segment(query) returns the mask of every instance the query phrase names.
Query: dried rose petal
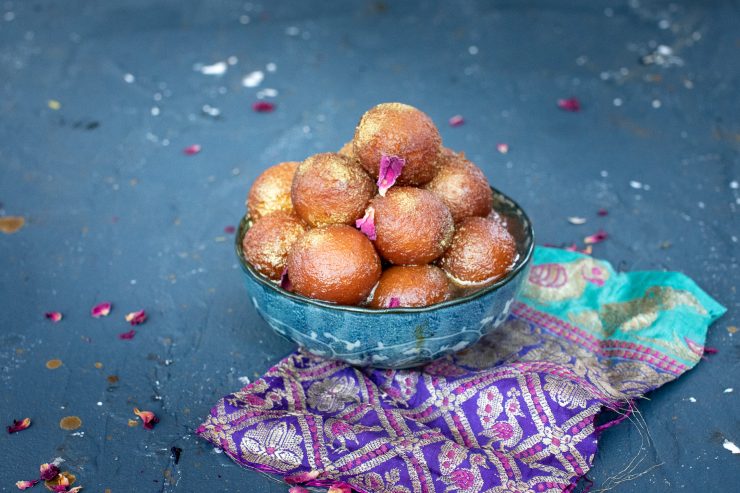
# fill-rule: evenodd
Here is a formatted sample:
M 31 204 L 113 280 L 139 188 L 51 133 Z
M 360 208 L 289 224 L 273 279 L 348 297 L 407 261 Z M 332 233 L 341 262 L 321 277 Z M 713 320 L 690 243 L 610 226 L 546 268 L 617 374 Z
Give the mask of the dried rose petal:
M 463 116 L 458 114 L 454 116 L 449 119 L 449 125 L 453 127 L 457 127 L 463 125 L 465 122 Z
M 104 316 L 108 316 L 112 308 L 112 303 L 108 302 L 104 302 L 94 306 L 91 310 L 91 316 L 94 318 L 99 318 Z
M 370 205 L 366 210 L 364 215 L 362 219 L 357 219 L 355 222 L 356 227 L 371 240 L 376 240 L 376 231 L 374 221 L 374 215 L 375 209 Z
M 308 482 L 314 480 L 319 477 L 321 471 L 314 470 L 310 471 L 298 473 L 285 477 L 285 482 L 289 484 L 294 485 Z
M 134 408 L 134 414 L 138 416 L 142 421 L 144 429 L 153 429 L 155 424 L 156 424 L 160 421 L 153 412 L 149 411 L 140 411 L 138 408 Z
M 229 225 L 229 226 L 224 227 L 224 233 L 228 234 L 232 234 L 235 233 L 236 229 L 234 226 Z
M 400 175 L 405 165 L 405 159 L 397 156 L 390 155 L 384 155 L 381 157 L 379 175 L 377 184 L 380 196 L 385 196 L 386 191 L 393 186 Z
M 281 276 L 279 286 L 284 289 L 288 291 L 292 291 L 292 283 L 289 278 L 287 266 L 285 268 L 281 274 Z
M 580 252 L 585 254 L 590 255 L 592 252 L 592 247 L 591 245 L 587 245 L 584 249 L 580 250 Z
M 578 112 L 581 108 L 579 100 L 573 97 L 566 99 L 558 99 L 557 106 L 561 109 L 565 111 L 574 112 Z
M 60 470 L 56 464 L 52 463 L 44 463 L 40 465 L 40 479 L 44 481 L 49 481 L 55 478 L 60 472 Z
M 392 297 L 389 302 L 387 306 L 389 308 L 393 308 L 400 307 L 400 299 L 396 297 Z
M 13 425 L 7 426 L 7 430 L 9 434 L 15 433 L 26 429 L 30 427 L 31 423 L 31 419 L 27 417 L 19 421 L 17 420 L 13 420 Z
M 146 321 L 147 317 L 145 310 L 140 310 L 138 311 L 129 313 L 125 316 L 125 320 L 131 324 L 132 326 L 136 325 L 140 325 Z
M 118 338 L 122 340 L 130 340 L 134 338 L 136 333 L 136 330 L 132 329 L 131 330 L 123 333 L 118 334 Z
M 599 230 L 594 234 L 588 236 L 584 238 L 584 242 L 588 245 L 600 243 L 607 239 L 608 235 L 605 231 Z
M 507 154 L 509 150 L 509 148 L 508 144 L 504 143 L 498 143 L 496 147 L 498 152 L 502 154 Z
M 567 218 L 568 222 L 575 225 L 581 225 L 586 223 L 586 218 L 574 216 Z
M 40 480 L 32 480 L 28 481 L 17 481 L 16 483 L 16 487 L 20 490 L 25 490 L 31 488 L 36 485 L 39 481 Z
M 45 317 L 55 323 L 56 323 L 62 320 L 63 316 L 61 312 L 47 312 L 46 314 L 45 312 Z
M 291 486 L 293 487 L 289 488 L 288 493 L 309 493 L 309 489 L 308 491 L 306 488 L 299 486 Z
M 608 211 L 606 209 L 602 208 L 597 211 L 597 215 L 602 217 L 608 215 Z
M 350 485 L 346 483 L 342 482 L 338 482 L 331 485 L 327 491 L 327 493 L 352 493 L 352 489 Z
M 252 104 L 252 109 L 256 112 L 261 113 L 272 112 L 275 108 L 275 104 L 267 101 L 258 101 Z
M 201 145 L 197 144 L 193 144 L 183 149 L 183 153 L 187 155 L 193 155 L 197 154 L 202 151 L 200 150 L 202 149 Z

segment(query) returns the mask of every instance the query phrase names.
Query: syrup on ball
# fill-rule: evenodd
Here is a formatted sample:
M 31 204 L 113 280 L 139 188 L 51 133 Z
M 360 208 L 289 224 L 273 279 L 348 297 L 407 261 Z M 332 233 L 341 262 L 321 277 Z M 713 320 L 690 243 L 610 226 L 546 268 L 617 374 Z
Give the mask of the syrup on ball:
M 292 210 L 291 195 L 291 187 L 294 174 L 300 163 L 296 162 L 283 162 L 267 169 L 256 179 L 249 192 L 246 206 L 248 208 L 250 217 L 255 220 L 270 213 L 277 211 L 288 211 Z
M 397 185 L 422 185 L 430 181 L 436 173 L 439 165 L 441 140 L 439 133 L 433 122 L 426 114 L 411 106 L 400 103 L 384 103 L 376 106 L 365 113 L 356 128 L 353 144 L 354 154 L 361 164 L 374 179 L 378 180 L 380 161 L 383 155 L 396 156 L 405 160 L 405 165 L 397 181 Z
M 287 261 L 288 275 L 294 292 L 312 298 L 347 305 L 355 305 L 366 300 L 381 275 L 381 265 L 380 260 L 370 240 L 356 229 L 346 225 L 330 225 L 308 231 L 291 248 Z
M 470 217 L 463 220 L 458 226 L 453 238 L 451 246 L 440 259 L 439 264 L 455 282 L 463 286 L 481 286 L 492 283 L 506 274 L 511 268 L 517 256 L 515 241 L 511 234 L 499 223 L 491 219 L 479 217 Z
M 309 157 L 298 166 L 292 183 L 291 196 L 294 209 L 301 218 L 312 226 L 321 226 L 331 224 L 352 224 L 358 218 L 362 216 L 368 203 L 375 192 L 375 184 L 361 167 L 347 157 L 334 153 L 321 153 Z
M 435 176 L 424 188 L 436 194 L 448 207 L 456 223 L 467 217 L 476 216 L 485 217 L 491 212 L 493 204 L 492 194 L 489 183 L 482 171 L 473 163 L 466 159 L 464 153 L 457 153 L 451 152 L 446 154 L 443 165 Z
M 450 297 L 449 281 L 444 271 L 434 265 L 422 265 L 420 266 L 392 266 L 384 271 L 374 291 L 369 305 L 374 308 L 389 308 L 392 299 L 398 300 L 398 307 L 423 307 L 444 301 Z
M 277 211 L 262 217 L 254 222 L 243 238 L 242 245 L 244 257 L 254 268 L 267 277 L 274 280 L 279 280 L 287 262 L 288 254 L 292 245 L 305 233 L 306 229 L 301 220 L 293 214 L 285 211 Z
M 422 265 L 432 262 L 445 252 L 451 242 L 454 231 L 454 222 L 446 205 L 433 193 L 419 188 L 394 186 L 388 190 L 385 197 L 377 196 L 372 202 L 375 211 L 374 217 L 376 236 L 375 245 L 382 257 L 395 265 Z

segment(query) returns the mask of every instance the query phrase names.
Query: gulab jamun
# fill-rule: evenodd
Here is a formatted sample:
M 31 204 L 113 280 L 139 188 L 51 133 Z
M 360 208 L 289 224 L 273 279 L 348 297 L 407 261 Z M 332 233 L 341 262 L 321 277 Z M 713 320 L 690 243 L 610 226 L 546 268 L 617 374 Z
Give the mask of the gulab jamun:
M 276 211 L 288 211 L 292 210 L 291 195 L 291 187 L 294 174 L 300 163 L 296 162 L 283 162 L 267 169 L 255 180 L 249 192 L 246 206 L 252 219 L 256 219 Z
M 380 163 L 383 155 L 396 156 L 405 160 L 404 168 L 397 180 L 397 185 L 422 185 L 430 181 L 436 174 L 440 161 L 441 138 L 437 128 L 427 115 L 414 107 L 400 103 L 382 103 L 367 111 L 362 117 L 356 129 L 353 142 L 354 154 L 361 164 L 374 179 L 378 180 Z
M 448 207 L 456 224 L 466 217 L 476 216 L 485 217 L 491 212 L 493 201 L 492 194 L 489 183 L 482 170 L 466 158 L 464 153 L 452 153 L 447 155 L 437 174 L 424 188 L 436 194 Z
M 491 219 L 479 217 L 470 217 L 465 219 L 458 225 L 450 247 L 440 259 L 439 264 L 455 282 L 463 286 L 482 286 L 493 282 L 505 275 L 512 267 L 517 255 L 515 240 L 509 232 L 499 223 Z
M 426 190 L 413 187 L 400 187 L 394 186 L 387 191 L 385 197 L 377 196 L 371 203 L 374 209 L 374 219 L 376 236 L 375 245 L 382 257 L 395 265 L 421 265 L 429 263 L 438 258 L 450 246 L 454 231 L 454 222 L 446 205 L 434 194 Z
M 385 308 L 390 307 L 393 299 L 397 300 L 397 307 L 422 307 L 445 301 L 450 296 L 449 281 L 444 271 L 433 265 L 421 265 L 419 266 L 392 266 L 384 271 L 373 293 L 370 306 L 374 308 Z
M 293 208 L 302 219 L 312 226 L 321 226 L 331 224 L 351 224 L 364 214 L 365 208 L 375 192 L 375 186 L 372 180 L 360 166 L 347 157 L 334 153 L 321 153 L 309 157 L 298 166 L 292 183 L 291 194 Z
M 288 254 L 292 245 L 305 233 L 306 228 L 301 220 L 291 212 L 277 211 L 262 217 L 254 222 L 245 235 L 242 242 L 243 253 L 246 260 L 258 271 L 267 277 L 274 280 L 280 279 L 282 273 L 286 265 Z
M 381 275 L 381 262 L 372 244 L 365 235 L 354 228 L 346 225 L 331 225 L 313 229 L 304 234 L 291 248 L 287 262 L 288 276 L 294 292 L 312 298 L 347 305 L 355 305 L 366 300 Z

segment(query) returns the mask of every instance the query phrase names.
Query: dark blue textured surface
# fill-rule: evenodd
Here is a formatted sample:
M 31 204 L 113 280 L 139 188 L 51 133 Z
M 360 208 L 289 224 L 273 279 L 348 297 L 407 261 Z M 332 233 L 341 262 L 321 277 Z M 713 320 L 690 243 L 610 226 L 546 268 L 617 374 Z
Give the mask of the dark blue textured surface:
M 446 146 L 463 150 L 484 169 L 494 185 L 514 197 L 531 215 L 541 243 L 571 243 L 603 226 L 611 236 L 593 252 L 622 269 L 670 269 L 684 271 L 730 310 L 711 330 L 708 343 L 720 352 L 639 404 L 651 441 L 631 423 L 607 431 L 591 475 L 598 486 L 615 486 L 613 491 L 731 491 L 740 480 L 737 458 L 722 446 L 725 439 L 740 443 L 737 393 L 738 357 L 737 315 L 740 151 L 737 2 L 572 1 L 403 3 L 363 2 L 124 1 L 108 2 L 17 0 L 0 4 L 0 213 L 25 216 L 27 226 L 13 235 L 0 234 L 0 367 L 2 420 L 29 416 L 35 421 L 28 431 L 0 438 L 0 491 L 15 491 L 14 481 L 33 477 L 40 463 L 61 455 L 88 491 L 284 491 L 285 487 L 255 473 L 243 471 L 191 434 L 216 399 L 240 386 L 240 376 L 254 378 L 292 348 L 261 321 L 245 297 L 226 226 L 238 222 L 249 183 L 268 165 L 339 147 L 350 138 L 361 112 L 380 101 L 399 100 L 421 107 L 439 124 Z M 162 421 L 153 432 L 126 426 L 134 405 L 158 412 Z M 120 341 L 126 312 L 145 307 L 151 316 L 132 341 Z M 249 107 L 263 88 L 278 89 L 276 112 L 256 115 Z M 202 74 L 192 66 L 225 60 L 232 55 L 239 58 L 222 77 Z M 95 321 L 87 313 L 93 303 L 113 300 L 112 316 Z M 575 94 L 583 104 L 580 113 L 558 111 L 555 100 Z M 60 417 L 80 415 L 84 426 L 75 434 L 59 429 Z M 260 88 L 243 88 L 241 78 L 253 70 L 266 71 Z M 614 483 L 634 456 L 641 456 L 629 482 Z M 55 326 L 42 318 L 46 310 L 62 310 L 65 319 Z M 645 59 L 661 45 L 679 58 Z M 455 113 L 465 116 L 466 125 L 450 129 L 446 120 Z M 48 371 L 43 364 L 53 357 L 65 361 L 60 370 Z M 184 448 L 178 466 L 169 457 L 172 445 Z M 202 153 L 185 157 L 181 149 L 197 142 Z M 569 225 L 567 216 L 587 216 L 586 226 Z M 218 119 L 201 112 L 204 104 L 221 109 Z M 498 141 L 510 144 L 506 156 L 496 151 Z M 58 112 L 47 107 L 51 98 L 62 103 Z M 610 211 L 604 219 L 594 215 L 600 206 Z M 113 386 L 105 380 L 113 373 L 121 379 Z

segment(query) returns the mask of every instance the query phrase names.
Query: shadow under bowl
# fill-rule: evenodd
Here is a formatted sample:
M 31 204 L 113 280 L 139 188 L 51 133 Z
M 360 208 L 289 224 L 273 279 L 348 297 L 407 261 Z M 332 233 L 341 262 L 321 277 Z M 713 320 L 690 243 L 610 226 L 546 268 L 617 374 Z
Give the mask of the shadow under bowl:
M 278 284 L 261 275 L 245 260 L 242 250 L 242 240 L 251 224 L 246 214 L 242 219 L 236 235 L 236 252 L 244 273 L 244 278 L 252 303 L 259 314 L 275 332 L 304 347 L 311 353 L 333 359 L 341 360 L 353 365 L 395 369 L 412 367 L 427 363 L 445 355 L 465 349 L 496 328 L 507 318 L 512 305 L 527 274 L 534 247 L 534 234 L 530 220 L 518 204 L 493 187 L 494 208 L 506 221 L 507 227 L 516 240 L 518 257 L 512 269 L 507 275 L 490 285 L 466 295 L 427 307 L 374 309 L 357 306 L 344 306 L 305 297 L 280 288 Z

